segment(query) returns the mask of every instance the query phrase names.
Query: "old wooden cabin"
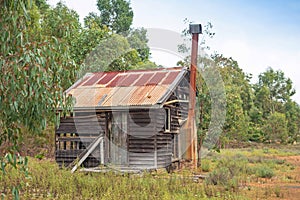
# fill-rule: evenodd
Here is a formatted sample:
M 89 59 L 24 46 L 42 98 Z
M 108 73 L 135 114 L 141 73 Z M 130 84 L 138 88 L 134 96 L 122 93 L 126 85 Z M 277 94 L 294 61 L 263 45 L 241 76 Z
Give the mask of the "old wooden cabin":
M 74 111 L 72 116 L 60 118 L 60 123 L 55 132 L 56 146 L 56 150 L 55 154 L 57 163 L 61 166 L 69 166 L 81 159 L 82 165 L 86 167 L 105 166 L 112 166 L 127 169 L 154 169 L 167 167 L 174 162 L 192 159 L 186 152 L 191 141 L 187 136 L 187 130 L 186 125 L 188 115 L 189 99 L 189 71 L 185 68 L 178 67 L 176 68 L 163 68 L 147 70 L 138 70 L 119 72 L 110 72 L 88 73 L 82 79 L 78 81 L 66 91 L 67 95 L 72 95 L 75 100 Z

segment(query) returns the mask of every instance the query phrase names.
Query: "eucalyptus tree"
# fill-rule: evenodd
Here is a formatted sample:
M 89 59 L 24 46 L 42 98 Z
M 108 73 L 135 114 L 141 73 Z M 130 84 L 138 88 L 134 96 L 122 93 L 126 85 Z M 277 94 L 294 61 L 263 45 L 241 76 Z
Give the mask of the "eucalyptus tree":
M 283 143 L 285 138 L 288 142 L 292 142 L 296 140 L 299 133 L 299 106 L 292 98 L 296 91 L 293 87 L 293 84 L 290 78 L 286 77 L 283 71 L 279 70 L 275 70 L 269 67 L 267 70 L 259 75 L 259 79 L 258 83 L 254 85 L 255 97 L 254 103 L 260 111 L 261 115 L 261 119 L 262 125 L 266 139 L 273 138 L 273 140 L 278 137 Z M 281 135 L 274 131 L 269 124 L 271 124 L 275 121 L 278 121 L 277 129 L 282 131 Z
M 19 156 L 15 153 L 18 149 L 22 136 L 25 131 L 31 134 L 39 134 L 46 126 L 48 121 L 54 121 L 55 117 L 55 109 L 59 106 L 64 106 L 63 86 L 69 84 L 75 74 L 76 66 L 71 56 L 70 48 L 54 36 L 45 37 L 42 33 L 38 24 L 39 20 L 37 17 L 32 17 L 34 14 L 38 16 L 37 8 L 33 1 L 21 0 L 12 1 L 8 0 L 0 1 L 0 38 L 1 42 L 0 51 L 0 144 L 8 147 L 3 151 L 9 153 L 0 156 L 2 173 L 5 173 L 6 166 L 9 165 L 21 170 L 26 171 L 27 160 Z M 17 187 L 13 187 L 14 198 L 18 198 L 18 191 Z M 34 37 L 33 33 L 37 34 Z
M 101 25 L 105 26 L 112 30 L 115 33 L 124 33 L 130 30 L 130 26 L 132 25 L 133 17 L 133 12 L 129 1 L 123 0 L 98 0 L 97 3 L 97 7 L 100 12 L 100 16 L 99 17 Z

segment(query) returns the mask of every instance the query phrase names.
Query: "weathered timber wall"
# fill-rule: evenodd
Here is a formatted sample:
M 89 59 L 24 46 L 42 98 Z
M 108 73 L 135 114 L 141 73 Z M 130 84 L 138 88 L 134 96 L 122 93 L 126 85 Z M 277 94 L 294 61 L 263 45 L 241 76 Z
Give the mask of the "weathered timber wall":
M 59 127 L 55 130 L 56 148 L 55 154 L 56 162 L 61 166 L 67 166 L 76 159 L 79 154 L 83 152 L 86 148 L 96 137 L 105 132 L 105 113 L 99 113 L 92 115 L 89 113 L 75 113 L 74 117 L 61 118 Z M 86 160 L 83 165 L 87 167 L 96 166 L 100 164 L 100 144 L 98 149 L 97 147 L 93 152 Z
M 129 123 L 128 130 L 128 138 L 129 166 L 136 168 L 156 168 L 156 129 L 155 118 L 155 113 L 151 110 L 132 110 L 129 112 L 129 116 L 128 123 Z

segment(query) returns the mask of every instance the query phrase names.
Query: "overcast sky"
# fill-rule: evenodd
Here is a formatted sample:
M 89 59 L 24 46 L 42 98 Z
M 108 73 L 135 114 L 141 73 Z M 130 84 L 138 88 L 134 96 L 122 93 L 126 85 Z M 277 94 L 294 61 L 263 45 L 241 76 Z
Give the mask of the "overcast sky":
M 213 30 L 216 34 L 213 40 L 207 41 L 212 50 L 229 57 L 230 56 L 237 60 L 241 68 L 247 73 L 251 73 L 255 77 L 269 67 L 276 69 L 281 69 L 286 75 L 292 79 L 297 93 L 293 98 L 300 104 L 300 74 L 298 69 L 300 62 L 300 1 L 296 0 L 225 0 L 188 0 L 184 1 L 166 0 L 161 1 L 157 0 L 131 0 L 131 4 L 134 14 L 133 26 L 138 27 L 167 29 L 179 34 L 187 26 L 182 22 L 185 18 L 203 24 L 210 22 L 214 25 Z M 64 0 L 67 6 L 77 11 L 82 20 L 89 12 L 97 12 L 96 4 L 96 0 Z M 169 55 L 162 51 L 152 50 L 152 59 L 158 64 L 174 66 L 180 58 L 173 55 Z M 51 5 L 55 5 L 59 0 L 47 0 Z

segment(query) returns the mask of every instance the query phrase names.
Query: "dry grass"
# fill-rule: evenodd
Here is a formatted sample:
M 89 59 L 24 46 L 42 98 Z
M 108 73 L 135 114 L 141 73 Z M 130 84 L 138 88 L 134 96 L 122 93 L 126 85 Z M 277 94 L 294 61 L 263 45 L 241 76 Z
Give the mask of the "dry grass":
M 192 178 L 194 174 L 199 172 L 183 171 L 178 171 L 170 175 L 164 171 L 153 173 L 145 173 L 141 175 L 123 174 L 123 175 L 111 173 L 102 174 L 94 173 L 79 173 L 71 174 L 69 170 L 59 169 L 53 160 L 44 158 L 40 160 L 32 157 L 29 158 L 29 178 L 20 172 L 8 167 L 6 175 L 0 174 L 0 189 L 3 194 L 3 199 L 11 199 L 12 195 L 11 186 L 21 184 L 20 193 L 21 199 L 292 199 L 300 196 L 300 156 L 297 148 L 291 148 L 287 147 L 279 149 L 270 148 L 254 149 L 249 148 L 243 149 L 238 149 L 222 150 L 221 153 L 211 153 L 205 159 L 203 168 L 205 172 L 200 172 L 208 175 L 207 180 L 196 180 Z

